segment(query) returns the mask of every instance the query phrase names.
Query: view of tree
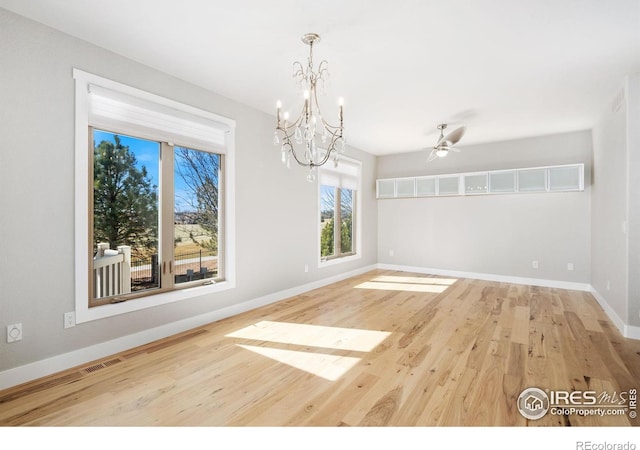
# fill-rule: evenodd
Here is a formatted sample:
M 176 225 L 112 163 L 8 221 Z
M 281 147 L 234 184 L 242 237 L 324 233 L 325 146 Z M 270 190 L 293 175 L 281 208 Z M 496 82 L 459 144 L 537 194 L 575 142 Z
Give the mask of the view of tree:
M 113 250 L 120 245 L 131 245 L 133 254 L 143 254 L 153 252 L 157 247 L 157 233 L 158 211 L 156 188 L 143 165 L 138 170 L 136 158 L 127 146 L 122 145 L 120 138 L 116 134 L 115 143 L 104 140 L 94 147 L 94 245 L 100 242 L 108 242 Z
M 321 191 L 321 219 L 324 223 L 321 233 L 321 257 L 325 257 L 334 255 L 334 241 L 335 237 L 334 228 L 334 216 L 336 189 L 323 187 Z M 353 251 L 352 244 L 352 223 L 353 191 L 346 189 L 342 189 L 340 195 L 340 212 L 341 216 L 340 237 L 340 253 L 348 253 Z
M 333 255 L 334 251 L 334 219 L 330 218 L 326 223 L 322 229 L 321 234 L 321 257 L 325 257 Z
M 176 200 L 176 204 L 188 210 L 190 217 L 189 222 L 200 225 L 208 238 L 197 242 L 203 247 L 218 252 L 218 224 L 220 155 L 181 147 L 175 147 L 175 169 L 176 177 L 180 177 L 185 187 L 185 191 Z

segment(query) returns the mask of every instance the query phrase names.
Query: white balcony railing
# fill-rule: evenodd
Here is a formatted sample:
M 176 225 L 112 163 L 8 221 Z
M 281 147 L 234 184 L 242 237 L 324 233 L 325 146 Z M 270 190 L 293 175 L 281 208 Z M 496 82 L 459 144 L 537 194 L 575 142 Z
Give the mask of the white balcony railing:
M 97 246 L 97 252 L 93 262 L 93 294 L 96 299 L 125 294 L 131 292 L 131 246 L 118 246 L 116 250 L 111 250 L 109 243 L 99 243 Z

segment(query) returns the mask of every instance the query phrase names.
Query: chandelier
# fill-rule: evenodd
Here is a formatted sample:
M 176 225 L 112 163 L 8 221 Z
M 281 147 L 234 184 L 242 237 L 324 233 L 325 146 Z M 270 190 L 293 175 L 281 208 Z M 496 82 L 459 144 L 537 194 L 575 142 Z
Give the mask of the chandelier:
M 289 169 L 292 157 L 299 165 L 310 169 L 306 179 L 312 183 L 315 179 L 315 168 L 325 164 L 331 158 L 336 167 L 339 159 L 337 146 L 341 152 L 345 152 L 345 141 L 343 135 L 343 99 L 339 98 L 338 126 L 331 125 L 321 113 L 317 96 L 317 87 L 324 93 L 324 86 L 329 77 L 327 60 L 323 60 L 314 72 L 313 61 L 313 47 L 320 39 L 320 35 L 313 33 L 302 36 L 302 42 L 309 45 L 309 55 L 306 67 L 296 60 L 293 66 L 293 77 L 299 90 L 303 92 L 304 103 L 299 115 L 296 119 L 290 121 L 288 112 L 281 113 L 282 106 L 281 102 L 277 101 L 277 126 L 274 132 L 274 145 L 281 145 L 281 153 L 282 161 Z

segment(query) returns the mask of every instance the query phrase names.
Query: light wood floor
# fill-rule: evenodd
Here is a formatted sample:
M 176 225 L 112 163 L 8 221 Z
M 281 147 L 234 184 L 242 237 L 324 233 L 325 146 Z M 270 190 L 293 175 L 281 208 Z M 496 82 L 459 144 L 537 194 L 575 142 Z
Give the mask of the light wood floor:
M 526 421 L 516 409 L 516 401 L 523 388 L 612 391 L 640 388 L 640 342 L 623 338 L 589 293 L 464 279 L 453 279 L 387 271 L 375 271 L 261 308 L 55 375 L 0 392 L 0 425 L 85 426 L 119 425 L 124 426 L 384 426 L 577 425 L 588 426 L 639 425 L 638 419 L 621 417 L 546 416 L 536 421 Z

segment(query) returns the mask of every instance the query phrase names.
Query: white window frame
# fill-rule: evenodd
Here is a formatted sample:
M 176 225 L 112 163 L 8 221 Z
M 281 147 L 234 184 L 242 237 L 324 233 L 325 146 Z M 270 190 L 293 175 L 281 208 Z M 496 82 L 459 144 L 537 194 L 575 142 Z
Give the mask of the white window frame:
M 322 177 L 320 171 L 325 170 L 322 166 L 318 169 L 319 173 L 317 185 L 317 204 L 316 208 L 317 212 L 317 228 L 316 239 L 318 268 L 323 268 L 358 260 L 362 258 L 362 197 L 362 163 L 355 159 L 340 154 L 339 161 L 345 160 L 352 164 L 354 164 L 358 167 L 357 182 L 357 186 L 354 197 L 355 205 L 354 218 L 355 226 L 353 231 L 355 235 L 354 239 L 355 243 L 354 254 L 346 256 L 337 256 L 329 259 L 323 260 L 321 254 L 321 234 L 322 230 L 321 221 L 321 208 L 320 199 L 322 182 L 321 181 Z M 331 160 L 326 164 L 333 164 Z
M 72 73 L 75 80 L 75 309 L 76 323 L 82 323 L 179 301 L 236 288 L 235 221 L 235 121 L 209 112 L 110 80 L 75 68 Z M 125 302 L 89 307 L 89 254 L 90 250 L 89 235 L 89 171 L 90 157 L 88 149 L 89 111 L 89 85 L 96 85 L 180 111 L 224 124 L 228 131 L 228 144 L 226 148 L 224 175 L 225 179 L 224 200 L 225 207 L 223 217 L 225 233 L 224 235 L 225 267 L 224 281 L 209 285 L 190 287 L 146 296 Z

